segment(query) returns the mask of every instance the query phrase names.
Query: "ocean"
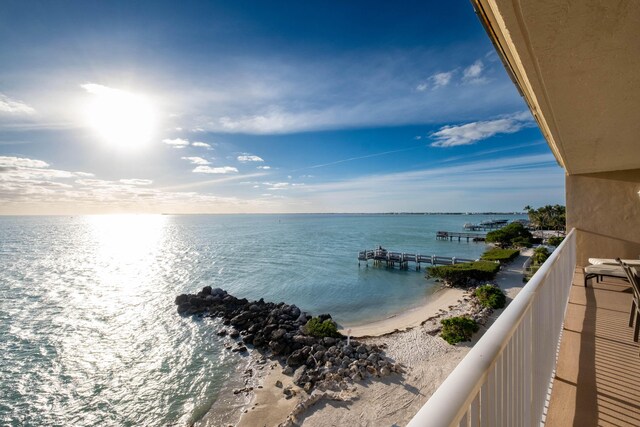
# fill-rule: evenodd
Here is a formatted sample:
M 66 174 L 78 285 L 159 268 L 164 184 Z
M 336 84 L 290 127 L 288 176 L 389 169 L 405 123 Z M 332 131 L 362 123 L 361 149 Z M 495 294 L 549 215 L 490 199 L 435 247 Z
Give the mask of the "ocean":
M 436 230 L 461 231 L 464 223 L 500 218 L 515 219 L 523 216 L 501 215 L 291 215 L 144 215 L 56 217 L 0 217 L 0 425 L 21 426 L 90 426 L 185 425 L 198 420 L 209 410 L 225 383 L 234 375 L 243 357 L 222 349 L 222 339 L 215 335 L 217 320 L 184 318 L 177 314 L 174 299 L 180 293 L 195 292 L 207 285 L 220 287 L 237 296 L 293 304 L 312 314 L 330 313 L 339 324 L 354 325 L 386 317 L 423 303 L 437 287 L 435 283 L 424 278 L 424 272 L 394 270 L 357 263 L 357 252 L 381 245 L 390 250 L 476 259 L 485 249 L 485 244 L 435 240 Z

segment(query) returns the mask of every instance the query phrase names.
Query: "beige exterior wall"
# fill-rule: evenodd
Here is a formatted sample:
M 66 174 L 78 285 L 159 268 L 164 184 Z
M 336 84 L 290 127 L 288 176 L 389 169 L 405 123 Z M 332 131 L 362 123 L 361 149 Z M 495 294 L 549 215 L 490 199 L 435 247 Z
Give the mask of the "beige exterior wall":
M 591 257 L 606 258 L 639 258 L 640 252 L 640 169 L 634 170 L 572 175 L 566 176 L 567 229 L 575 227 L 577 231 L 577 263 L 581 266 L 587 265 L 587 259 Z

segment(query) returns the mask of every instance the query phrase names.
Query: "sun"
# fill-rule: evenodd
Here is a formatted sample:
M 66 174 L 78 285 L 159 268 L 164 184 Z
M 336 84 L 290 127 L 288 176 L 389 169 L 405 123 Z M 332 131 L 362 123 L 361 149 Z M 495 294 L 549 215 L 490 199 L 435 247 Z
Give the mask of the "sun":
M 112 88 L 97 84 L 89 83 L 81 86 L 93 96 L 85 110 L 85 114 L 88 125 L 96 131 L 104 141 L 114 148 L 126 150 L 136 150 L 142 148 L 150 142 L 154 132 L 156 121 L 155 113 L 152 105 L 146 97 L 126 91 Z

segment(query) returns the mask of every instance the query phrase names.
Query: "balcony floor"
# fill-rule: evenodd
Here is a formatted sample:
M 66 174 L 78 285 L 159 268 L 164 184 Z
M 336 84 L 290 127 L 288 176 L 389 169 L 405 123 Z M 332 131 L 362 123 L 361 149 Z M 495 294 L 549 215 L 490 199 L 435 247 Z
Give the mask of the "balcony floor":
M 560 348 L 559 359 L 545 425 L 553 427 L 577 426 L 640 426 L 640 349 L 638 343 L 633 342 L 633 328 L 628 327 L 628 322 L 632 297 L 630 284 L 622 280 L 606 278 L 601 282 L 590 281 L 587 289 L 583 285 L 582 269 L 577 269 L 571 291 Z

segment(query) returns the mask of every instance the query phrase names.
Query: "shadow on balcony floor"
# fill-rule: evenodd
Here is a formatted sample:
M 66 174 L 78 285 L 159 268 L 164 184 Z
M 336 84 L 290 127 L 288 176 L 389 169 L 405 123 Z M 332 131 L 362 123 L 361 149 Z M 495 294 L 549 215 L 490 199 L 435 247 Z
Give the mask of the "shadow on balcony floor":
M 587 289 L 583 285 L 582 269 L 578 270 L 574 276 L 563 332 L 557 368 L 546 423 L 547 427 L 570 426 L 578 427 L 593 426 L 640 426 L 640 359 L 638 343 L 633 342 L 633 329 L 628 324 L 631 301 L 631 287 L 627 282 L 616 279 L 606 279 L 599 283 L 591 280 Z

